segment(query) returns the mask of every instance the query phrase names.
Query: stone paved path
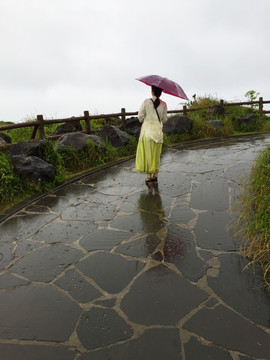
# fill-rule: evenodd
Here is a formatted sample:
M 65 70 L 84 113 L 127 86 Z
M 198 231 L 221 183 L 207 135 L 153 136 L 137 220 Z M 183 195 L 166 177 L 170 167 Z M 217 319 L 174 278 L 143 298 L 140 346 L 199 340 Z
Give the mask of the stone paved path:
M 270 143 L 270 135 L 236 140 L 231 139 L 164 150 L 158 186 L 146 187 L 143 175 L 134 172 L 134 159 L 85 177 L 25 207 L 0 225 L 1 242 L 0 259 L 0 360 L 92 360 L 119 359 L 220 360 L 233 360 L 270 359 L 270 297 L 262 287 L 262 277 L 258 269 L 244 268 L 247 263 L 238 253 L 238 245 L 229 228 L 237 217 L 234 204 L 240 194 L 239 185 L 248 173 L 255 155 Z

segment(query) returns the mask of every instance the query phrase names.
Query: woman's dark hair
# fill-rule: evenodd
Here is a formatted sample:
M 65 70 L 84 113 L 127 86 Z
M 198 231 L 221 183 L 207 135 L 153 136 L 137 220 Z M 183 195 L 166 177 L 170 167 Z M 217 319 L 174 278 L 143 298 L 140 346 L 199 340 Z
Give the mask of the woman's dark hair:
M 159 97 L 160 97 L 162 93 L 162 89 L 153 85 L 152 86 L 152 90 L 154 94 L 157 98 L 154 102 L 154 107 L 157 108 L 159 106 L 160 102 Z

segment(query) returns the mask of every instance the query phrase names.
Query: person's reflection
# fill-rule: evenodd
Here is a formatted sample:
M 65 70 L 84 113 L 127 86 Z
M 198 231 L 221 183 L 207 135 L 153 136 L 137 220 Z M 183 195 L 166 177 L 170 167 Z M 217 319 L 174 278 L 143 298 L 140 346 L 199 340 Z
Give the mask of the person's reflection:
M 157 232 L 163 228 L 164 224 L 164 211 L 161 198 L 158 189 L 158 185 L 150 184 L 148 186 L 148 192 L 142 193 L 138 201 L 138 207 L 140 212 L 140 216 L 146 235 L 145 248 L 146 246 L 146 256 L 154 252 L 160 240 L 158 237 Z

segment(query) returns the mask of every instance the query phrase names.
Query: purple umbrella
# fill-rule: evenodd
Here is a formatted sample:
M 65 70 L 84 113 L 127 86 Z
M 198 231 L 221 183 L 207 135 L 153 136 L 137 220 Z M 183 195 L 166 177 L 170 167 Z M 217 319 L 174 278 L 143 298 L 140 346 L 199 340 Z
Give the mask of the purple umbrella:
M 166 78 L 156 75 L 147 75 L 149 76 L 145 76 L 135 79 L 142 82 L 146 84 L 147 85 L 151 86 L 153 85 L 162 89 L 164 93 L 166 93 L 183 99 L 188 100 L 188 98 L 183 90 L 180 85 Z

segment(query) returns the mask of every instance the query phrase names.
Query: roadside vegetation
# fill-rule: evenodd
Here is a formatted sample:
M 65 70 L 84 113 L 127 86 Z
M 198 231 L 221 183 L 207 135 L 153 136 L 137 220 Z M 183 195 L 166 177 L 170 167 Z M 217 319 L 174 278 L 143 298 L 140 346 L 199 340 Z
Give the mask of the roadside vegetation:
M 256 262 L 262 267 L 265 281 L 269 290 L 270 290 L 270 147 L 269 147 L 260 153 L 251 171 L 248 183 L 247 183 L 240 200 L 240 216 L 238 220 L 238 234 L 240 238 L 243 254 L 251 260 L 251 264 Z

